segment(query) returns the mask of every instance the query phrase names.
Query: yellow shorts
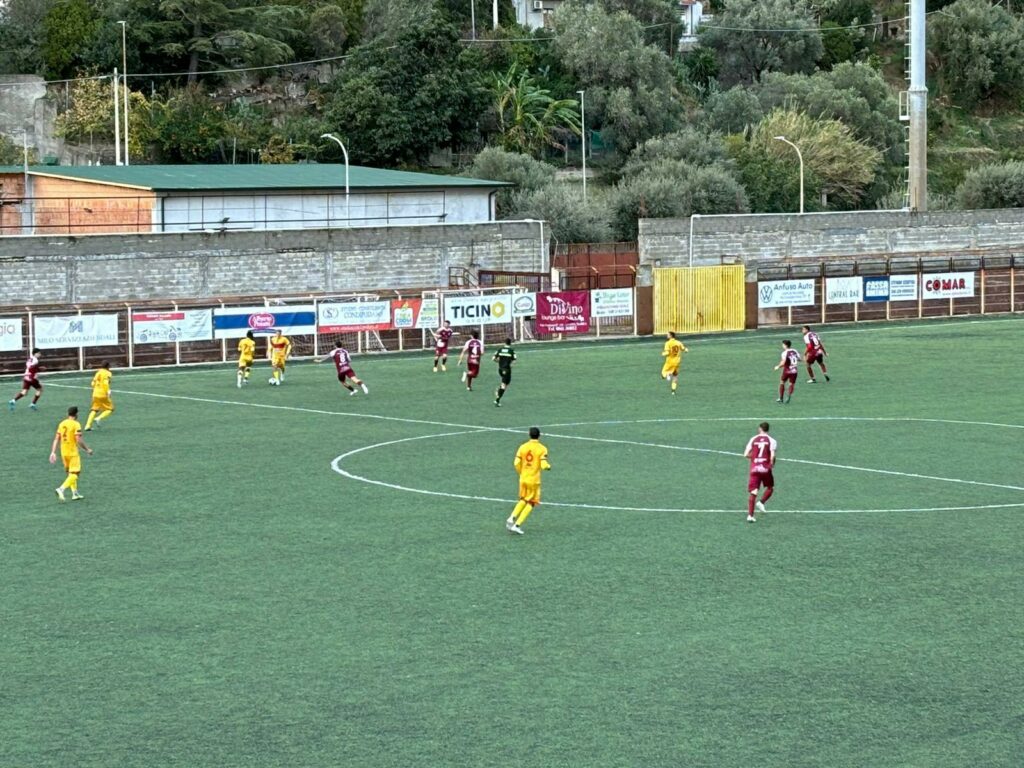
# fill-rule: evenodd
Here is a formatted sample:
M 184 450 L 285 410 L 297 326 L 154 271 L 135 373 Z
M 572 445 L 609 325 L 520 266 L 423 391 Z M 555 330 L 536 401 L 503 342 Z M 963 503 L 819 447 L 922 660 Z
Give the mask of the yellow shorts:
M 81 472 L 81 459 L 80 454 L 76 453 L 71 455 L 61 455 L 65 469 L 69 474 L 76 474 Z
M 99 397 L 93 396 L 91 408 L 92 411 L 114 411 L 114 406 L 109 396 L 110 395 Z
M 272 366 L 276 368 L 285 369 L 286 359 L 284 356 L 274 356 L 272 359 Z
M 541 490 L 540 483 L 532 483 L 520 482 L 519 487 L 519 498 L 524 501 L 530 504 L 535 505 L 539 504 L 541 499 Z
M 243 357 L 238 360 L 238 368 L 251 368 L 253 363 L 253 357 Z
M 678 375 L 679 371 L 679 363 L 664 363 L 661 373 L 661 377 L 664 378 L 670 375 Z

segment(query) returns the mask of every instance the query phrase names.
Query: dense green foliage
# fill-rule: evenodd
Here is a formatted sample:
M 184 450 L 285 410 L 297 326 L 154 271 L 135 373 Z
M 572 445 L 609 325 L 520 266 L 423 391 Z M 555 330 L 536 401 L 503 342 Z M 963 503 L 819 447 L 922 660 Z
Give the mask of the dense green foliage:
M 969 171 L 956 191 L 956 200 L 960 208 L 973 209 L 988 209 L 1012 207 L 1024 208 L 1024 162 L 1012 162 L 1007 164 L 983 166 Z
M 454 159 L 459 173 L 490 146 L 555 166 L 579 166 L 581 133 L 587 135 L 594 193 L 585 206 L 577 191 L 528 184 L 499 196 L 503 215 L 543 215 L 546 203 L 558 208 L 561 233 L 593 231 L 592 220 L 624 237 L 636 231 L 626 211 L 689 211 L 694 199 L 759 211 L 794 210 L 792 159 L 755 146 L 765 117 L 782 109 L 805 123 L 839 123 L 847 132 L 825 131 L 829 155 L 843 156 L 848 138 L 869 150 L 855 181 L 836 185 L 820 168 L 807 168 L 808 189 L 828 190 L 827 200 L 808 192 L 808 210 L 881 206 L 898 198 L 907 158 L 896 93 L 902 88 L 903 42 L 879 36 L 881 17 L 902 13 L 902 5 L 875 0 L 720 0 L 692 43 L 680 49 L 676 42 L 682 28 L 675 0 L 568 0 L 547 18 L 549 28 L 533 31 L 516 26 L 512 0 L 498 2 L 499 27 L 492 29 L 491 0 L 113 0 L 9 0 L 0 7 L 0 71 L 68 78 L 99 74 L 104 81 L 78 80 L 60 92 L 58 130 L 68 140 L 100 153 L 113 138 L 109 72 L 121 67 L 121 20 L 127 21 L 127 62 L 132 90 L 132 162 L 287 162 L 340 160 L 338 147 L 318 137 L 328 131 L 344 139 L 354 163 L 420 168 Z M 932 146 L 948 140 L 964 148 L 935 152 L 931 179 L 937 191 L 950 196 L 969 168 L 1024 159 L 1024 130 L 1001 120 L 1000 112 L 1017 109 L 1024 91 L 1024 6 L 979 0 L 930 1 L 929 31 Z M 985 109 L 986 121 L 978 126 L 962 108 Z M 666 177 L 691 180 L 664 194 Z M 280 64 L 325 59 L 318 67 Z M 226 70 L 263 66 L 242 77 Z M 578 227 L 564 224 L 573 214 L 582 217 Z

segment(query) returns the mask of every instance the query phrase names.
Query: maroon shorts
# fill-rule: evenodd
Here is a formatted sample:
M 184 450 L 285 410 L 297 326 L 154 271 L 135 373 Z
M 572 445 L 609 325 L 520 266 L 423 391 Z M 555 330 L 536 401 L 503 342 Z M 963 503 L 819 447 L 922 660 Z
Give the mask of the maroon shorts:
M 797 373 L 783 373 L 781 377 L 781 382 L 783 383 L 790 382 L 794 384 L 796 383 L 798 375 Z
M 438 344 L 435 348 L 435 356 L 447 356 L 448 352 L 448 346 Z
M 29 379 L 25 378 L 22 382 L 22 389 L 27 390 L 31 388 L 38 390 L 41 390 L 42 388 L 41 382 L 37 379 Z
M 767 488 L 774 488 L 774 482 L 773 473 L 770 471 L 763 473 L 751 472 L 748 481 L 748 492 L 757 491 L 762 485 Z
M 473 379 L 471 378 L 476 378 L 479 374 L 480 369 L 480 365 L 479 361 L 475 362 L 467 362 L 467 377 Z
M 347 368 L 342 370 L 338 372 L 338 378 L 339 382 L 344 383 L 346 379 L 355 379 L 356 377 L 353 370 L 351 368 Z
M 824 362 L 824 355 L 820 353 L 816 354 L 810 350 L 809 352 L 805 353 L 805 359 L 808 365 L 815 363 L 822 365 Z

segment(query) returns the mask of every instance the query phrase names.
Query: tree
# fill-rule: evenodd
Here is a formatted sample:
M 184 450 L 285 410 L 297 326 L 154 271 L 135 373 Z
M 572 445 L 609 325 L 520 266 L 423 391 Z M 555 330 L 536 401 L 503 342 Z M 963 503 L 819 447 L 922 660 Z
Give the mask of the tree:
M 1024 208 L 1024 162 L 1016 161 L 997 165 L 987 165 L 968 171 L 955 193 L 956 204 L 962 209 Z
M 353 162 L 386 165 L 423 162 L 434 148 L 458 145 L 477 137 L 477 121 L 488 103 L 479 73 L 464 65 L 457 30 L 435 13 L 427 24 L 412 26 L 399 36 L 392 47 L 367 42 L 356 48 L 331 85 L 324 110 L 326 124 L 346 137 Z M 337 157 L 337 148 L 329 145 L 326 156 Z
M 757 96 L 750 89 L 737 85 L 726 91 L 714 94 L 706 102 L 704 108 L 707 123 L 712 129 L 726 134 L 742 132 L 755 125 L 762 119 L 764 112 Z
M 0 4 L 0 71 L 11 73 L 41 73 L 43 64 L 41 55 L 45 36 L 44 29 L 44 20 L 56 0 L 7 0 Z
M 326 4 L 315 9 L 309 16 L 308 25 L 309 37 L 314 55 L 319 58 L 331 57 L 340 54 L 344 48 L 348 35 L 348 17 L 344 10 L 334 4 Z
M 636 240 L 638 233 L 638 219 L 643 218 L 681 218 L 695 214 L 740 213 L 750 211 L 746 193 L 736 178 L 720 167 L 696 167 L 663 162 L 648 168 L 647 173 L 629 178 L 615 187 L 610 200 L 611 215 L 614 234 L 620 240 Z
M 511 189 L 505 188 L 498 191 L 496 199 L 498 217 L 506 217 L 513 212 L 513 197 L 536 191 L 554 183 L 556 171 L 554 166 L 537 160 L 526 154 L 518 154 L 489 146 L 476 156 L 472 165 L 463 175 L 468 177 L 488 180 L 510 182 L 516 186 Z
M 961 106 L 971 107 L 988 98 L 1018 98 L 1024 90 L 1024 22 L 1007 11 L 984 0 L 958 0 L 930 19 L 929 47 L 938 64 L 935 71 L 941 91 L 956 99 Z
M 535 154 L 547 147 L 564 148 L 564 139 L 569 135 L 580 135 L 581 131 L 579 108 L 578 102 L 572 99 L 554 99 L 548 90 L 541 88 L 530 75 L 513 64 L 505 73 L 492 75 L 490 84 L 494 102 L 493 107 L 498 123 L 498 136 L 501 146 L 508 151 Z
M 675 130 L 680 124 L 681 110 L 672 63 L 664 53 L 644 43 L 641 25 L 627 13 L 608 14 L 601 6 L 567 3 L 559 7 L 554 16 L 556 35 L 552 44 L 562 65 L 580 89 L 585 89 L 588 124 L 600 128 L 604 142 L 620 160 L 639 143 L 651 137 Z
M 283 39 L 301 35 L 296 25 L 301 12 L 295 6 L 268 4 L 244 5 L 245 0 L 160 0 L 159 9 L 165 20 L 162 25 L 173 33 L 175 41 L 164 44 L 163 50 L 172 56 L 188 55 L 189 83 L 195 82 L 201 64 L 211 67 L 262 65 L 286 61 L 293 56 L 293 50 Z
M 584 201 L 580 188 L 563 184 L 551 184 L 533 191 L 517 194 L 513 201 L 514 217 L 545 220 L 551 223 L 551 234 L 557 241 L 565 243 L 608 242 L 612 236 L 607 207 L 593 195 Z
M 44 40 L 41 53 L 46 76 L 53 79 L 69 77 L 76 69 L 89 63 L 83 57 L 95 37 L 99 21 L 90 3 L 86 0 L 60 0 L 49 8 L 42 20 L 42 27 Z
M 98 78 L 88 73 L 83 73 L 71 84 L 69 108 L 56 118 L 55 130 L 56 134 L 74 142 L 88 142 L 92 148 L 96 139 L 107 141 L 113 137 L 113 116 L 112 89 L 110 78 Z
M 196 86 L 190 86 L 174 94 L 165 102 L 153 104 L 153 125 L 155 138 L 164 162 L 189 163 L 200 163 L 209 162 L 217 157 L 223 159 L 221 142 L 226 128 L 223 110 Z
M 811 72 L 823 53 L 821 36 L 811 11 L 804 0 L 731 0 L 720 13 L 716 13 L 714 23 L 700 29 L 700 44 L 714 50 L 719 62 L 721 82 L 728 85 L 758 81 L 768 71 L 797 72 Z
M 11 165 L 22 166 L 25 162 L 25 149 L 22 143 L 11 140 L 8 136 L 0 134 L 0 165 L 13 166 Z M 37 154 L 34 148 L 29 148 L 27 161 L 30 165 L 37 162 Z
M 778 178 L 799 176 L 799 161 L 792 148 L 774 138 L 784 136 L 799 147 L 803 155 L 805 170 L 811 177 L 806 185 L 809 200 L 826 192 L 832 206 L 844 209 L 854 207 L 863 198 L 865 190 L 872 183 L 882 155 L 878 150 L 855 138 L 851 129 L 839 121 L 826 119 L 813 119 L 805 113 L 788 110 L 776 110 L 770 114 L 752 131 L 744 153 L 740 156 L 740 166 L 748 172 L 743 178 L 746 186 L 755 182 L 770 187 L 777 182 L 768 175 L 756 180 L 750 168 L 761 174 L 767 166 L 770 170 L 785 168 Z M 748 187 L 752 196 L 762 200 L 772 196 Z
M 624 179 L 659 173 L 675 176 L 679 174 L 669 165 L 674 164 L 680 169 L 689 169 L 718 165 L 727 167 L 731 164 L 719 135 L 706 133 L 689 126 L 676 132 L 647 140 L 633 151 L 622 168 L 620 173 Z

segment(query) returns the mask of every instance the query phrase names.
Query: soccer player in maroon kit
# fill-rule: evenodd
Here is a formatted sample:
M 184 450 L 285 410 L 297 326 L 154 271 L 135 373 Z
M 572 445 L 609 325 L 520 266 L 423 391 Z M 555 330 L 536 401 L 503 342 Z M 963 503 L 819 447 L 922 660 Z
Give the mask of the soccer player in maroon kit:
M 433 366 L 433 371 L 437 373 L 439 362 L 442 371 L 446 371 L 446 366 L 449 342 L 455 332 L 451 328 L 451 322 L 447 320 L 443 322 L 443 326 L 433 333 L 435 341 L 435 354 Z
M 352 369 L 350 353 L 343 346 L 339 340 L 335 345 L 335 349 L 328 355 L 316 359 L 317 364 L 331 358 L 335 364 L 339 383 L 349 391 L 350 396 L 354 396 L 358 391 L 347 382 L 349 381 L 361 388 L 364 394 L 368 394 L 368 389 L 365 383 L 357 377 Z
M 805 360 L 808 373 L 810 377 L 807 383 L 814 384 L 816 380 L 813 367 L 814 363 L 818 364 L 824 376 L 826 382 L 831 381 L 825 365 L 824 358 L 828 355 L 824 347 L 818 334 L 812 331 L 809 326 L 803 325 L 802 329 L 805 346 Z
M 800 360 L 800 354 L 792 349 L 791 340 L 783 340 L 783 351 L 779 364 L 775 366 L 773 370 L 783 369 L 779 389 L 779 397 L 776 402 L 788 404 L 791 400 L 798 375 Z M 783 400 L 787 381 L 789 385 L 788 396 Z
M 750 523 L 756 522 L 755 511 L 762 513 L 766 512 L 764 504 L 773 496 L 774 487 L 773 468 L 776 460 L 777 450 L 777 441 L 769 435 L 769 423 L 762 422 L 756 435 L 749 440 L 744 452 L 743 456 L 750 460 L 750 466 L 748 484 L 748 510 L 746 521 Z M 765 490 L 760 500 L 757 499 L 760 486 L 764 486 Z
M 460 367 L 465 357 L 467 361 L 467 371 L 463 373 L 462 380 L 466 385 L 467 390 L 472 392 L 472 381 L 479 376 L 480 364 L 484 348 L 482 343 L 479 339 L 479 331 L 473 331 L 471 335 L 471 339 L 466 342 L 459 357 L 458 364 Z
M 30 388 L 36 390 L 30 405 L 31 410 L 38 410 L 37 404 L 42 394 L 43 387 L 38 378 L 40 366 L 39 355 L 41 350 L 37 348 L 33 348 L 30 355 L 26 361 L 26 365 L 22 383 L 22 388 L 14 398 L 8 402 L 9 410 L 13 412 L 15 410 L 16 402 L 25 396 Z

